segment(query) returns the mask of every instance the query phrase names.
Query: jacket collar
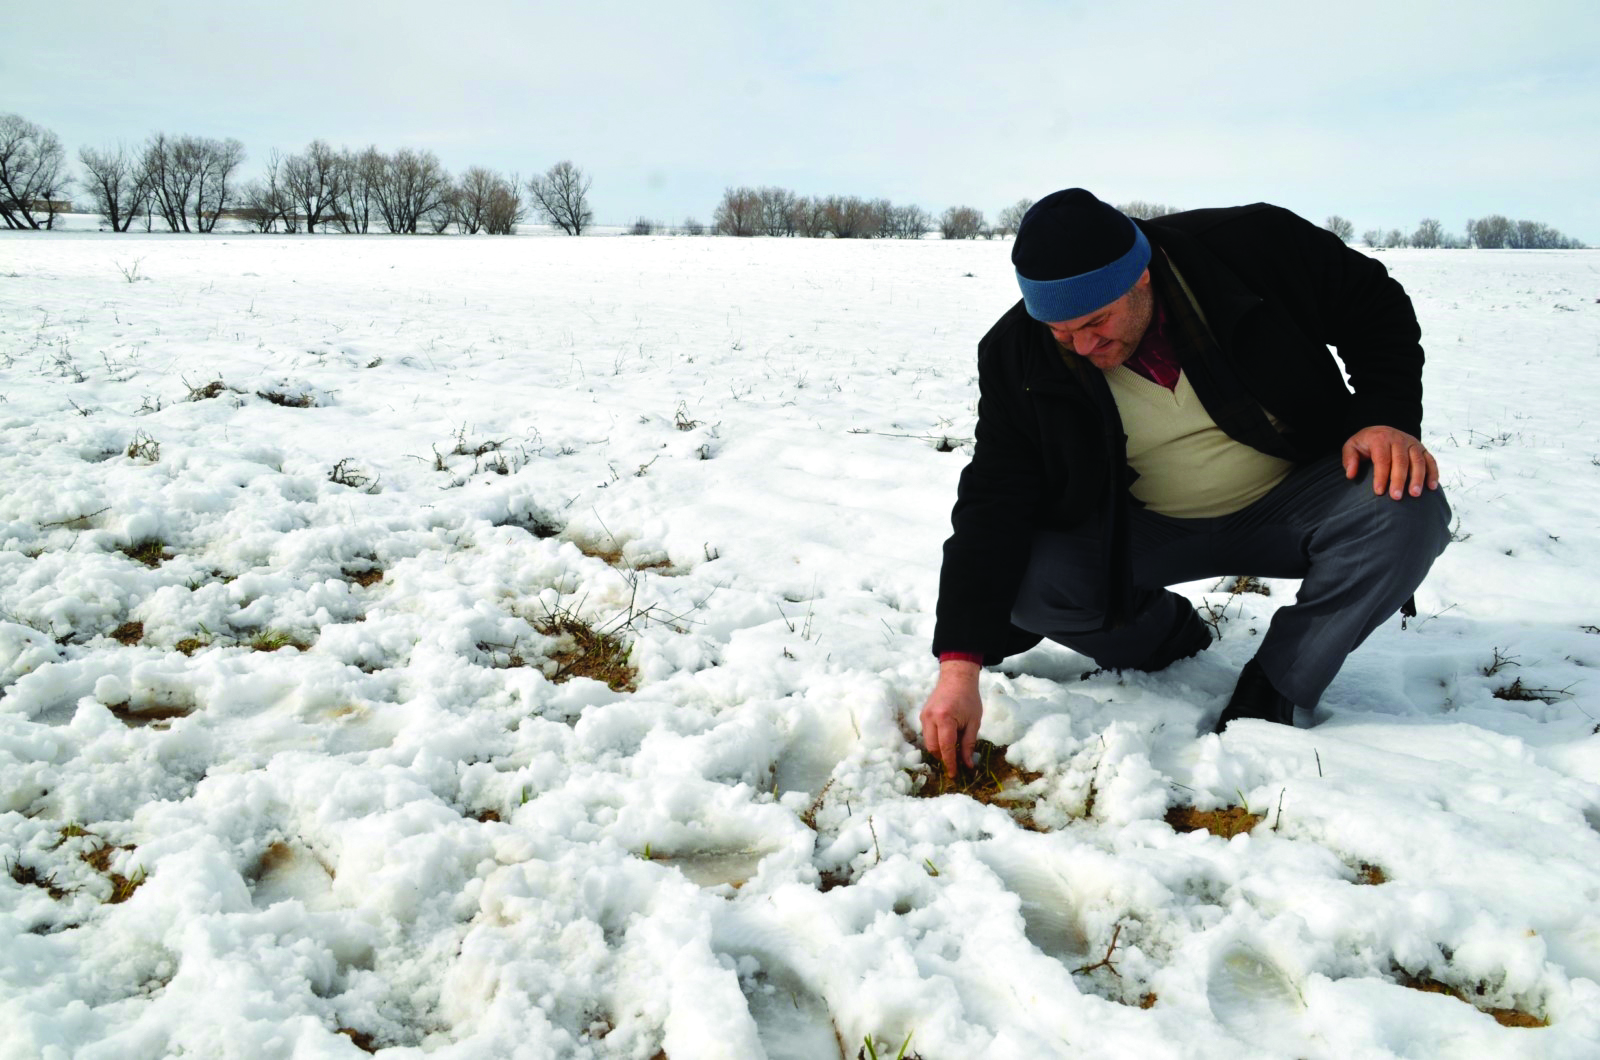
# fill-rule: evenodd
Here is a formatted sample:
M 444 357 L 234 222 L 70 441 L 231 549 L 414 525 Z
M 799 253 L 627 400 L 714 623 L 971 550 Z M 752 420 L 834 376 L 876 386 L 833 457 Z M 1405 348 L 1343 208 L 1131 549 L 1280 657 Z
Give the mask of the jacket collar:
M 1135 220 L 1152 244 L 1167 254 L 1192 290 L 1220 344 L 1226 349 L 1231 346 L 1237 324 L 1247 314 L 1264 301 L 1244 286 L 1236 275 L 1194 237 L 1180 230 L 1149 221 Z

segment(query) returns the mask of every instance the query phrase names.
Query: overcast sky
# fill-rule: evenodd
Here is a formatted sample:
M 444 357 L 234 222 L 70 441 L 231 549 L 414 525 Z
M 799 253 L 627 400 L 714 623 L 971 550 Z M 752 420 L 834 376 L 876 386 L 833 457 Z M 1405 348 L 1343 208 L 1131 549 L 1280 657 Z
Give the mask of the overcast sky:
M 1024 0 L 952 3 L 575 1 L 562 3 L 285 0 L 249 5 L 224 0 L 72 1 L 37 10 L 0 55 L 0 107 L 55 130 L 74 157 L 79 146 L 139 142 L 152 131 L 238 137 L 247 147 L 246 177 L 276 148 L 293 151 L 318 136 L 336 145 L 432 148 L 453 171 L 476 163 L 527 175 L 568 157 L 591 174 L 597 221 L 708 219 L 725 185 L 776 183 L 806 194 L 854 194 L 941 208 L 970 203 L 990 216 L 1015 199 L 1079 184 L 1114 202 L 1138 198 L 1191 207 L 1271 200 L 1319 221 L 1335 212 L 1366 228 L 1411 228 L 1425 215 L 1460 233 L 1467 219 L 1495 212 L 1543 221 L 1591 244 L 1600 244 L 1600 9 L 1598 0 L 1322 0 L 1210 0 L 1077 3 Z

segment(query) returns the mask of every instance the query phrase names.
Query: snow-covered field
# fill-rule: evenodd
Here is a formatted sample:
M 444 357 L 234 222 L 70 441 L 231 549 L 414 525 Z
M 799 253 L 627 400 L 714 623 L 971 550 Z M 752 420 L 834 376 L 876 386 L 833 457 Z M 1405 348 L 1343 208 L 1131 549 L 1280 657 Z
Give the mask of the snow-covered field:
M 1460 523 L 1406 630 L 1396 617 L 1349 660 L 1308 730 L 1244 723 L 1204 736 L 1290 582 L 1268 582 L 1269 595 L 1184 586 L 1218 616 L 1214 649 L 1157 675 L 1090 675 L 1087 659 L 1047 645 L 985 676 L 985 732 L 1021 771 L 1004 802 L 912 797 L 923 779 L 916 714 L 936 675 L 929 649 L 941 541 L 974 421 L 976 339 L 1016 297 L 1003 243 L 121 235 L 67 233 L 0 237 L 0 960 L 0 1057 L 402 1057 L 855 1058 L 870 1034 L 881 1056 L 970 1057 L 1594 1057 L 1600 1054 L 1600 385 L 1600 253 L 1398 252 L 1384 258 L 1415 298 L 1428 345 L 1426 430 Z M 634 674 L 570 679 L 579 619 L 621 638 Z M 1234 806 L 1263 816 L 1247 835 L 1175 831 L 1168 811 Z

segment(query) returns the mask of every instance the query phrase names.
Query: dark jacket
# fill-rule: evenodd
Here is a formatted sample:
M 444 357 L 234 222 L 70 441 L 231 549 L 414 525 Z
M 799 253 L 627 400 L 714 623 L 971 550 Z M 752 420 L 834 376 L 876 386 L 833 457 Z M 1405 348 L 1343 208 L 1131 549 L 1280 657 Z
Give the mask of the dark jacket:
M 1194 293 L 1234 384 L 1282 422 L 1302 455 L 1333 452 L 1362 427 L 1383 425 L 1420 435 L 1423 350 L 1411 301 L 1378 261 L 1346 247 L 1336 236 L 1277 206 L 1257 205 L 1186 212 L 1139 223 L 1157 253 L 1165 253 Z M 933 651 L 981 651 L 990 665 L 1040 639 L 1010 626 L 1009 617 L 1037 529 L 1098 525 L 1104 543 L 1106 576 L 1098 589 L 1105 628 L 1125 621 L 1128 581 L 1125 545 L 1129 478 L 1121 423 L 1102 373 L 1077 357 L 1064 358 L 1047 327 L 1028 316 L 1020 300 L 979 341 L 979 403 L 974 457 L 961 475 L 951 537 L 945 543 Z

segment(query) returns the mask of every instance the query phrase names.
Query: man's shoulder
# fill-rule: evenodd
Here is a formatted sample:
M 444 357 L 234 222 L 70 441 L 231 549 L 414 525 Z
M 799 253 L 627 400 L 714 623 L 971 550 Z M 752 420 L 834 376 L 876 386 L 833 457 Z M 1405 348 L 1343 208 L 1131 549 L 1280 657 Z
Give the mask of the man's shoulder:
M 980 361 L 987 355 L 1001 349 L 1018 347 L 1031 336 L 1034 320 L 1027 314 L 1024 301 L 1020 299 L 995 322 L 979 342 L 979 355 Z
M 1145 222 L 1146 227 L 1171 230 L 1199 239 L 1236 237 L 1309 225 L 1305 219 L 1282 207 L 1263 202 L 1244 205 L 1196 209 L 1167 215 Z

